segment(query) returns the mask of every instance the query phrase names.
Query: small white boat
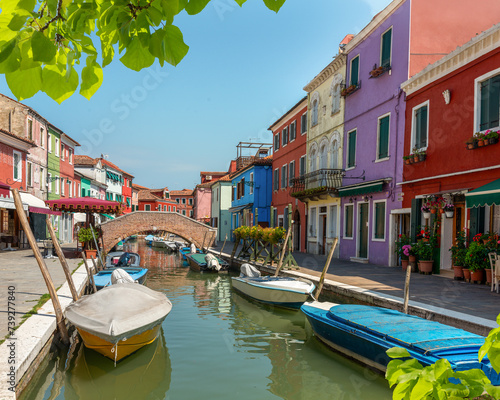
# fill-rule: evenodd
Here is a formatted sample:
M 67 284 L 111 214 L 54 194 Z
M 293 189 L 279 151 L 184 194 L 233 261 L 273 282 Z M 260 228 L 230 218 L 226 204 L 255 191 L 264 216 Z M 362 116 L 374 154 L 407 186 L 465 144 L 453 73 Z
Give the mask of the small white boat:
M 232 277 L 232 285 L 234 289 L 258 301 L 279 306 L 281 307 L 298 309 L 306 301 L 310 298 L 314 298 L 313 293 L 315 286 L 311 281 L 301 278 L 287 277 L 261 276 L 259 271 L 249 264 L 243 264 L 241 267 L 241 273 L 240 277 Z

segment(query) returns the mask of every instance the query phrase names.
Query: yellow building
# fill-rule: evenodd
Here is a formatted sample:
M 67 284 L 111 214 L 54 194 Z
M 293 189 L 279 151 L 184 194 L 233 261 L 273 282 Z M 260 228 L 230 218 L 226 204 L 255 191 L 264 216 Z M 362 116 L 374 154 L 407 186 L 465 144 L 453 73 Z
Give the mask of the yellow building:
M 303 89 L 308 92 L 308 116 L 306 173 L 298 184 L 294 194 L 300 200 L 306 203 L 307 217 L 307 252 L 315 254 L 327 254 L 335 237 L 340 237 L 340 200 L 336 189 L 342 185 L 343 169 L 342 170 L 344 107 L 344 97 L 340 94 L 345 86 L 346 56 L 342 53 L 343 47 L 341 43 L 339 54 Z M 338 257 L 339 249 L 338 244 L 333 257 Z

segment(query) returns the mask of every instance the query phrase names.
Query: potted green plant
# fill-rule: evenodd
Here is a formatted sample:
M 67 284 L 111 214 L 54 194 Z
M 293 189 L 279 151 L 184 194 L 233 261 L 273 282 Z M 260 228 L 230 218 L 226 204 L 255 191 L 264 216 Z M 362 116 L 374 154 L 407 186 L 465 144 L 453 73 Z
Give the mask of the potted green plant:
M 417 242 L 416 247 L 416 252 L 418 259 L 418 268 L 421 273 L 430 274 L 432 273 L 433 265 L 434 261 L 433 260 L 433 243 L 430 241 L 427 242 L 422 240 L 422 241 Z
M 471 150 L 477 148 L 477 138 L 473 136 L 466 141 L 467 149 Z
M 421 210 L 425 219 L 429 219 L 431 215 L 431 208 L 428 202 L 427 202 L 422 205 Z
M 498 139 L 499 135 L 498 136 L 498 131 L 493 131 L 489 130 L 485 132 L 485 133 L 489 141 L 489 144 L 494 144 L 498 143 Z
M 454 272 L 454 279 L 459 280 L 464 279 L 464 274 L 463 270 L 465 263 L 465 259 L 467 251 L 466 242 L 466 235 L 464 230 L 458 232 L 455 242 L 455 245 L 450 248 L 449 250 L 451 253 L 452 260 Z
M 83 244 L 83 248 L 85 252 L 87 258 L 93 257 L 97 257 L 97 250 L 95 246 L 95 242 L 100 236 L 99 231 L 90 227 L 87 228 L 83 227 L 78 231 L 78 240 Z M 95 241 L 94 240 L 95 237 Z
M 442 208 L 443 209 L 445 214 L 447 218 L 453 218 L 454 212 L 454 205 L 450 203 L 445 203 Z
M 396 246 L 396 250 L 395 251 L 398 255 L 401 260 L 401 263 L 403 271 L 405 271 L 408 265 L 409 261 L 409 253 L 405 255 L 405 246 L 410 245 L 411 241 L 409 237 L 404 234 L 400 234 L 397 241 L 395 242 Z
M 407 156 L 403 156 L 404 163 L 407 165 L 411 164 L 410 156 L 408 154 Z
M 479 282 L 484 280 L 484 270 L 488 264 L 488 249 L 482 244 L 478 241 L 473 241 L 468 247 L 465 259 L 465 265 L 471 273 L 471 281 Z

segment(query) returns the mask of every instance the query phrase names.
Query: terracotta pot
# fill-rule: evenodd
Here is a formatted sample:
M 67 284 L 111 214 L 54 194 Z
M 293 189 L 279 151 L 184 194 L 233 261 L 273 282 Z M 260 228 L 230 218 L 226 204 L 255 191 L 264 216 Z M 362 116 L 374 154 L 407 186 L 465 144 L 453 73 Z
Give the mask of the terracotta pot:
M 416 256 L 412 255 L 410 255 L 409 258 L 409 262 L 415 262 L 416 260 Z
M 413 157 L 413 161 L 416 163 L 419 162 L 419 158 L 418 155 L 416 155 Z
M 473 149 L 475 148 L 474 143 L 468 143 L 467 146 L 468 149 L 471 150 L 469 149 Z
M 408 165 L 411 163 L 410 159 L 405 159 L 405 164 Z
M 469 269 L 465 268 L 462 269 L 462 270 L 464 278 L 464 280 L 469 281 L 470 281 L 471 277 L 471 273 Z
M 484 141 L 481 140 L 477 141 L 477 143 L 478 147 L 482 147 L 483 146 L 483 142 Z
M 479 269 L 481 270 L 471 271 L 471 281 L 478 281 L 480 282 L 484 280 L 484 269 Z
M 454 272 L 454 277 L 459 279 L 463 279 L 464 278 L 463 267 L 461 266 L 455 266 L 455 265 L 453 266 Z
M 439 210 L 440 215 L 441 214 L 445 213 L 444 212 L 444 211 L 441 207 Z
M 485 269 L 486 277 L 486 282 L 487 284 L 491 284 L 492 280 L 492 270 L 490 269 Z
M 402 270 L 405 271 L 406 271 L 407 268 L 409 263 L 409 260 L 401 260 Z
M 418 262 L 418 267 L 420 272 L 425 273 L 432 273 L 433 265 L 433 261 L 431 260 L 422 260 Z
M 85 250 L 85 255 L 87 259 L 90 259 L 92 257 L 97 258 L 97 250 Z
M 485 146 L 489 145 L 489 139 L 484 139 L 483 142 L 484 147 Z
M 433 214 L 436 214 L 437 210 L 434 208 L 432 208 L 430 212 Z

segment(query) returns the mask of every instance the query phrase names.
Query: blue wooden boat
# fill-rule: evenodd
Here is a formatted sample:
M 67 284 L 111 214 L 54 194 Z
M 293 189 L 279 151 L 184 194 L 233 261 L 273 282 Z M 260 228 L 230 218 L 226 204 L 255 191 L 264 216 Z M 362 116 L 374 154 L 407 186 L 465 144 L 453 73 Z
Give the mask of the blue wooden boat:
M 148 269 L 140 267 L 140 257 L 138 253 L 124 252 L 111 252 L 107 254 L 105 266 L 104 270 L 100 271 L 94 275 L 94 279 L 97 290 L 99 290 L 107 286 L 111 285 L 111 275 L 116 268 L 120 268 L 126 271 L 132 278 L 132 279 L 140 284 L 144 284 L 146 280 Z
M 154 235 L 147 235 L 145 238 L 146 244 L 150 246 L 151 246 L 153 241 L 155 237 Z
M 396 311 L 372 306 L 354 305 L 349 304 L 345 305 L 323 302 L 310 302 L 305 304 L 300 308 L 306 315 L 316 336 L 332 348 L 350 357 L 379 370 L 385 372 L 388 363 L 391 359 L 386 355 L 386 351 L 393 347 L 403 347 L 424 366 L 432 364 L 445 357 L 456 372 L 475 368 L 483 370 L 493 385 L 500 385 L 500 377 L 493 369 L 488 359 L 484 358 L 480 363 L 478 359 L 478 351 L 485 341 L 484 337 L 463 330 Z
M 187 259 L 186 255 L 192 253 L 190 247 L 181 247 L 179 250 L 182 255 L 183 260 L 187 261 Z M 201 254 L 201 251 L 198 247 L 195 252 Z
M 192 253 L 186 255 L 189 265 L 191 270 L 197 272 L 223 272 L 228 271 L 229 267 L 228 263 L 222 259 L 215 257 L 219 264 L 220 268 L 219 271 L 211 266 L 209 266 L 205 258 L 208 255 L 204 253 Z

